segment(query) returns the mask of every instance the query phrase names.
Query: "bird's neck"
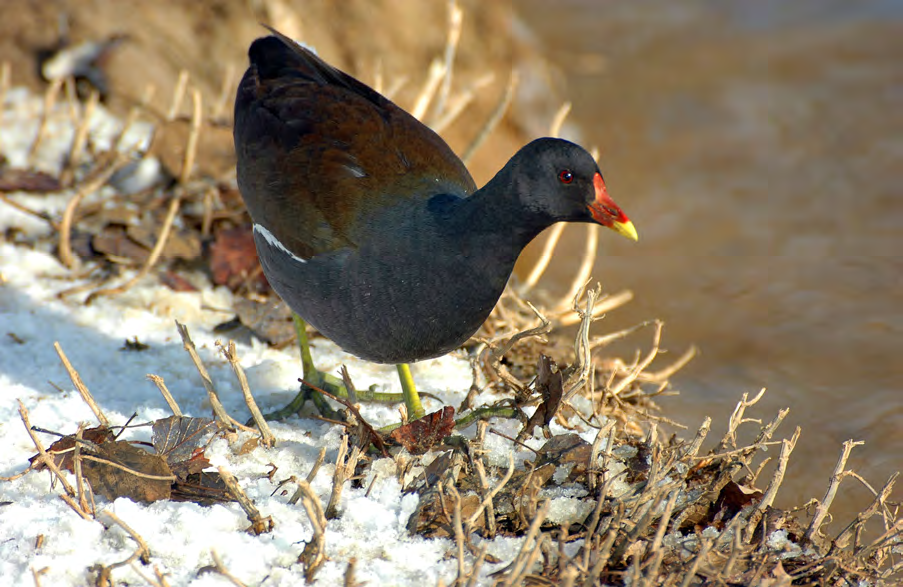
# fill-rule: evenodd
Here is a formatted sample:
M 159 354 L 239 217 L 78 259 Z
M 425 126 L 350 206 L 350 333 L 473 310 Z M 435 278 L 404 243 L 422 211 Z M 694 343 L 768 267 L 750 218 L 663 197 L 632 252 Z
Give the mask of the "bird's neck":
M 523 249 L 541 232 L 550 225 L 549 219 L 538 215 L 523 207 L 517 194 L 517 183 L 503 169 L 496 177 L 471 196 L 458 201 L 451 208 L 444 224 L 449 234 L 462 236 L 473 253 L 485 258 L 495 258 L 500 265 L 512 267 Z

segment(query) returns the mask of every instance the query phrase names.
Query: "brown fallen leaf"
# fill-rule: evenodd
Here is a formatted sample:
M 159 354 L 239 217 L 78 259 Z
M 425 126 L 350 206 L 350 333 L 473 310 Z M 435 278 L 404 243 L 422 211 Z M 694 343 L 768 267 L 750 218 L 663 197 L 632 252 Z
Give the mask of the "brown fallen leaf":
M 74 473 L 73 450 L 76 443 L 76 439 L 75 435 L 67 435 L 54 442 L 47 448 L 47 452 L 53 455 L 54 461 L 61 469 Z M 114 438 L 114 434 L 108 427 L 101 426 L 83 430 L 82 439 L 87 443 L 92 443 L 96 445 L 100 445 Z M 34 469 L 39 471 L 43 470 L 47 467 L 43 462 L 39 462 Z M 39 457 L 39 455 L 35 455 L 28 460 L 33 464 Z
M 723 527 L 724 523 L 730 520 L 745 508 L 754 505 L 760 501 L 764 495 L 761 491 L 748 489 L 744 488 L 733 481 L 729 481 L 721 490 L 718 497 L 709 510 L 709 523 L 716 527 Z
M 403 446 L 413 455 L 419 455 L 424 454 L 447 437 L 451 432 L 455 424 L 454 418 L 455 410 L 450 406 L 446 406 L 440 410 L 413 421 L 394 430 L 389 434 L 389 438 Z
M 241 325 L 247 328 L 253 336 L 275 347 L 280 347 L 290 343 L 294 340 L 296 335 L 290 308 L 278 298 L 274 297 L 264 302 L 239 297 L 232 306 Z
M 168 466 L 179 479 L 186 479 L 189 475 L 199 473 L 211 465 L 206 458 L 201 443 L 211 433 L 215 432 L 217 428 L 215 420 L 207 418 L 199 418 L 171 416 L 166 418 L 155 421 L 152 427 L 152 443 L 158 455 L 164 457 Z
M 579 463 L 587 464 L 591 453 L 591 446 L 577 434 L 570 433 L 556 435 L 545 443 L 537 452 L 539 456 L 538 465 L 551 462 L 556 464 Z
M 91 246 L 94 252 L 110 257 L 120 262 L 127 259 L 137 266 L 144 263 L 150 255 L 150 250 L 130 238 L 127 233 L 126 227 L 116 224 L 109 224 L 91 238 Z
M 198 234 L 194 231 L 188 230 L 172 230 L 169 235 L 162 251 L 162 259 L 181 259 L 187 261 L 193 261 L 201 256 L 201 246 Z M 149 250 L 153 249 L 159 237 L 160 225 L 163 220 L 152 217 L 138 224 L 129 224 L 126 229 L 128 237 Z
M 205 124 L 198 136 L 197 153 L 195 160 L 194 176 L 201 178 L 220 178 L 236 168 L 231 126 Z M 190 120 L 186 117 L 180 117 L 169 121 L 160 121 L 156 126 L 152 143 L 149 148 L 149 154 L 158 157 L 169 172 L 174 176 L 179 176 L 185 156 L 185 150 L 191 130 Z
M 212 505 L 236 500 L 228 491 L 224 482 L 218 472 L 210 471 L 190 474 L 184 479 L 177 480 L 172 487 L 171 500 L 176 501 L 190 501 L 202 505 Z
M 447 495 L 443 498 L 437 493 L 432 493 L 423 497 L 417 508 L 408 521 L 408 526 L 409 531 L 428 538 L 446 538 L 454 536 L 454 527 L 450 518 L 453 512 L 451 501 Z M 477 511 L 482 500 L 474 492 L 461 496 L 461 509 L 462 519 L 468 519 Z M 484 522 L 481 516 L 476 523 L 476 528 L 484 528 Z
M 255 291 L 261 292 L 268 290 L 268 285 L 259 265 L 251 228 L 248 224 L 238 227 L 220 230 L 216 233 L 214 241 L 210 248 L 210 256 L 209 265 L 214 283 L 218 285 L 225 285 L 234 291 L 247 283 Z
M 115 441 L 99 445 L 91 456 L 102 460 L 84 459 L 82 463 L 83 474 L 94 492 L 112 501 L 120 497 L 127 497 L 134 501 L 147 503 L 170 498 L 172 484 L 175 479 L 163 456 L 151 453 L 126 441 Z

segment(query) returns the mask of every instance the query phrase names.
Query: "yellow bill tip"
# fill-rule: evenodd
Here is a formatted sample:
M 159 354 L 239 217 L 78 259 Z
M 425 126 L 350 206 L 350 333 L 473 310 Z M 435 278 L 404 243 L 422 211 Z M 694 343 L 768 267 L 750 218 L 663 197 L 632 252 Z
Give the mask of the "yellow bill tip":
M 634 241 L 638 241 L 638 235 L 633 223 L 629 220 L 622 222 L 616 221 L 611 224 L 611 229 L 620 234 Z

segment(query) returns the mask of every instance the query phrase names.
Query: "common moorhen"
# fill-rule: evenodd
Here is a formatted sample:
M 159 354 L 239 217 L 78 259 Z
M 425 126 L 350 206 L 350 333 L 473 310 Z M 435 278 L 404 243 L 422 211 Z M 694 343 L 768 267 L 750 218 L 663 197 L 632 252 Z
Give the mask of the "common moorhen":
M 255 40 L 249 50 L 250 65 L 239 86 L 235 105 L 234 128 L 238 186 L 254 223 L 254 240 L 267 280 L 291 309 L 346 351 L 372 362 L 401 364 L 441 356 L 461 345 L 480 327 L 498 301 L 522 249 L 543 230 L 557 222 L 596 222 L 636 241 L 635 227 L 609 196 L 596 162 L 582 147 L 562 139 L 542 138 L 527 144 L 479 191 L 464 164 L 435 132 L 370 87 L 324 62 L 311 51 L 273 30 L 274 35 Z M 423 412 L 413 388 L 405 396 L 409 414 L 416 418 Z

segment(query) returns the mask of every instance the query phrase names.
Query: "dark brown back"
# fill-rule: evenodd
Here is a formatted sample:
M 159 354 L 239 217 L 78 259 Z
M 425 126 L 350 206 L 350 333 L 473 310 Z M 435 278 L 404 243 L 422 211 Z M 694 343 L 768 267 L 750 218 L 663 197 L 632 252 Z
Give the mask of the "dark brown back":
M 389 100 L 357 80 L 325 63 L 311 52 L 281 35 L 255 40 L 249 51 L 251 63 L 241 82 L 236 100 L 234 137 L 238 163 L 238 183 L 254 221 L 265 226 L 287 248 L 303 259 L 344 247 L 356 248 L 381 229 L 373 219 L 389 208 L 416 204 L 440 192 L 464 196 L 474 193 L 475 185 L 465 166 L 438 135 Z

